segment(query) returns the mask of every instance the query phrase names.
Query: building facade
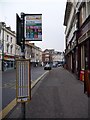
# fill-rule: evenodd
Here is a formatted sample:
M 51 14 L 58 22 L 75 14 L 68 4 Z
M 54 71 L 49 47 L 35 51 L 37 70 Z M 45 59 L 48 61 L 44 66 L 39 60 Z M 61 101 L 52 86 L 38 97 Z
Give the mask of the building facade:
M 54 63 L 58 63 L 56 64 L 61 63 L 65 61 L 64 58 L 64 54 L 65 53 L 56 51 L 53 49 L 47 49 L 43 51 L 42 59 L 44 64 L 49 63 L 53 64 Z
M 46 63 L 51 63 L 51 65 L 53 61 L 52 57 L 54 50 L 55 49 L 45 49 L 43 52 L 42 56 L 42 60 L 45 66 Z
M 36 44 L 27 42 L 25 44 L 25 57 L 26 59 L 30 59 L 33 66 L 35 66 L 39 65 L 39 67 L 42 63 L 42 50 L 38 47 L 34 45 Z
M 16 35 L 14 31 L 12 31 L 10 27 L 6 27 L 6 24 L 4 22 L 0 22 L 0 29 L 1 27 L 0 34 L 0 70 L 3 70 L 4 71 L 8 69 L 13 69 L 15 65 L 15 52 L 16 48 L 15 50 L 16 40 Z
M 16 34 L 15 32 L 11 30 L 11 28 L 6 26 L 6 25 L 4 22 L 0 22 L 0 70 L 5 71 L 7 70 L 16 68 L 16 61 L 15 63 L 16 59 L 22 58 L 21 57 L 21 46 L 17 45 L 16 40 Z M 33 43 L 25 42 L 25 58 L 27 59 L 31 59 L 31 63 L 35 66 L 37 65 L 41 65 L 42 63 L 42 52 L 41 48 L 40 48 L 34 45 L 36 44 Z
M 62 63 L 64 62 L 64 53 L 63 52 L 59 52 L 55 51 L 52 56 L 53 62 Z
M 87 1 L 89 0 L 87 0 L 84 2 L 83 0 L 79 2 L 79 0 L 72 0 L 74 1 L 68 0 L 70 1 L 67 1 L 66 5 L 64 21 L 64 25 L 66 26 L 65 33 L 65 39 L 66 43 L 65 56 L 67 67 L 68 70 L 71 71 L 77 75 L 79 79 L 80 72 L 82 69 L 87 70 L 85 69 L 90 69 L 90 2 Z
M 19 59 L 21 55 L 21 47 L 20 46 L 16 44 L 15 47 L 15 59 Z

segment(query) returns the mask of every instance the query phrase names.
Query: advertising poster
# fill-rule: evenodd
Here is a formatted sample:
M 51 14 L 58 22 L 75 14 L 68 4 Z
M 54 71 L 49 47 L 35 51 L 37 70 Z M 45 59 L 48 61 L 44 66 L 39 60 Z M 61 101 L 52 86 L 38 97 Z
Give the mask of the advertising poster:
M 30 14 L 29 16 L 29 14 L 25 16 L 25 40 L 27 41 L 31 40 L 29 41 L 42 41 L 42 14 Z

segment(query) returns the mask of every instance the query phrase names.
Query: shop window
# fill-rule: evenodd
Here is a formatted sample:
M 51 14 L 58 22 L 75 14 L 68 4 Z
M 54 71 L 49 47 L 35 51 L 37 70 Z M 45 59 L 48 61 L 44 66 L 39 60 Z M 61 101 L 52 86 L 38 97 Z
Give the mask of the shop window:
M 85 68 L 87 71 L 88 67 L 88 42 L 85 42 L 85 46 L 84 44 L 85 48 Z
M 11 60 L 11 67 L 13 67 L 13 62 Z
M 85 46 L 83 44 L 81 47 L 81 68 L 84 69 L 85 69 Z

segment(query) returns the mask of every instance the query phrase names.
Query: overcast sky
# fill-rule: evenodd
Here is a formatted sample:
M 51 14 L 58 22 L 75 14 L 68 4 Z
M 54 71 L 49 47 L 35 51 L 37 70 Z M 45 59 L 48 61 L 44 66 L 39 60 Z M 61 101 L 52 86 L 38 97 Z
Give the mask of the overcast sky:
M 30 14 L 37 14 L 41 13 L 42 15 L 42 41 L 35 41 L 34 43 L 43 50 L 46 49 L 55 49 L 57 51 L 64 51 L 65 47 L 65 34 L 64 36 L 65 27 L 63 26 L 65 10 L 66 4 L 66 0 L 0 0 L 0 21 L 4 21 L 5 22 L 7 26 L 11 26 L 11 29 L 15 31 L 16 31 L 16 14 L 17 12 L 20 16 L 21 11 L 22 12 Z

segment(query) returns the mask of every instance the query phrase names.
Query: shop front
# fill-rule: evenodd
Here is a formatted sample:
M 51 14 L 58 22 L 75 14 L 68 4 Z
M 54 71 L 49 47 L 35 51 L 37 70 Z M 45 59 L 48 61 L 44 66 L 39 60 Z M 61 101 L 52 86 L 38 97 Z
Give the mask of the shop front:
M 15 57 L 14 56 L 10 56 L 6 55 L 4 56 L 3 65 L 4 71 L 11 69 L 14 69 L 15 67 Z

